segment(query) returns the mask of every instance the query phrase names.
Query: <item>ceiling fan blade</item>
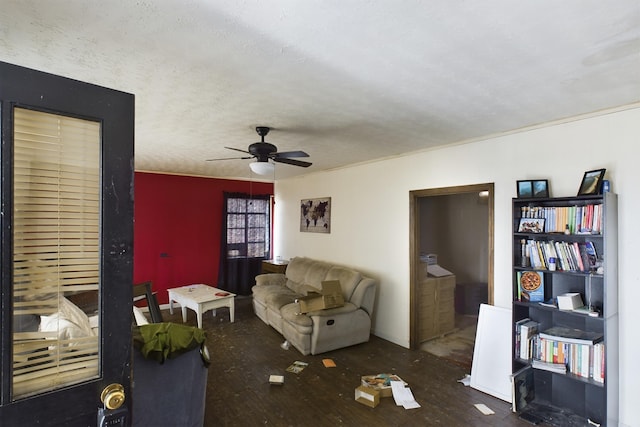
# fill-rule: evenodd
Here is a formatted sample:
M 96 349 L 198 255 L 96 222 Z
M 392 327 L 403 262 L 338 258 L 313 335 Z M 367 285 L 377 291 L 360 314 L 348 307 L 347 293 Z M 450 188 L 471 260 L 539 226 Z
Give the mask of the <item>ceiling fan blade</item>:
M 249 153 L 249 151 L 244 150 L 231 147 L 227 147 L 225 146 L 224 148 L 237 151 L 245 153 Z
M 213 161 L 224 160 L 228 160 L 251 159 L 254 157 L 252 156 L 248 156 L 246 157 L 239 157 L 225 158 L 207 159 L 204 161 Z
M 303 167 L 308 167 L 312 165 L 312 163 L 308 162 L 291 159 L 287 158 L 273 157 L 273 160 L 276 162 L 283 163 L 296 166 Z
M 275 157 L 282 158 L 306 157 L 310 157 L 309 156 L 306 152 L 302 151 L 290 151 L 286 152 L 278 152 L 274 154 Z

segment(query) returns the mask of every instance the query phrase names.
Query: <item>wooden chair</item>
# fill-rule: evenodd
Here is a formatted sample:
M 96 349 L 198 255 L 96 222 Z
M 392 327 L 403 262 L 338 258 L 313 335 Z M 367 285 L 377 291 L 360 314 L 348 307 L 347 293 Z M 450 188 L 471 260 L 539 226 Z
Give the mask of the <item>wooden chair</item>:
M 152 282 L 150 281 L 149 281 L 133 285 L 133 301 L 135 302 L 140 300 L 146 298 L 149 311 L 151 318 L 152 323 L 159 323 L 163 322 L 162 316 L 157 299 L 155 294 L 152 290 Z

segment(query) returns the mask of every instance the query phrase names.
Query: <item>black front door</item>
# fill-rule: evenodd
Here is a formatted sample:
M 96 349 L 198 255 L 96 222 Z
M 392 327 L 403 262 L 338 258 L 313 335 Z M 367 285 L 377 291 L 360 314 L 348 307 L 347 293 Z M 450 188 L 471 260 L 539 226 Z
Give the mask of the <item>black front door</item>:
M 52 425 L 96 425 L 103 390 L 112 385 L 107 401 L 115 408 L 125 398 L 117 413 L 130 422 L 131 368 L 131 333 L 133 246 L 133 169 L 134 95 L 0 62 L 1 191 L 0 312 L 0 426 Z

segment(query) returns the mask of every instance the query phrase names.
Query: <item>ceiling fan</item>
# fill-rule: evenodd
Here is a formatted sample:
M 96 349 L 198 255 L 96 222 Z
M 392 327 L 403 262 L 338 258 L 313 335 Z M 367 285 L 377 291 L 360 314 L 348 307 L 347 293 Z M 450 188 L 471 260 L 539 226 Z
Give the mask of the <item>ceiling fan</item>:
M 287 164 L 302 167 L 309 167 L 313 163 L 293 159 L 300 157 L 310 157 L 305 151 L 296 151 L 278 152 L 276 146 L 264 141 L 265 136 L 269 133 L 270 128 L 263 126 L 257 126 L 256 131 L 261 138 L 260 142 L 250 144 L 247 151 L 231 147 L 224 147 L 228 149 L 248 154 L 249 156 L 236 157 L 230 158 L 208 159 L 207 161 L 244 159 L 256 158 L 256 162 L 250 163 L 250 167 L 255 173 L 265 175 L 273 172 L 274 168 L 274 164 L 269 161 Z

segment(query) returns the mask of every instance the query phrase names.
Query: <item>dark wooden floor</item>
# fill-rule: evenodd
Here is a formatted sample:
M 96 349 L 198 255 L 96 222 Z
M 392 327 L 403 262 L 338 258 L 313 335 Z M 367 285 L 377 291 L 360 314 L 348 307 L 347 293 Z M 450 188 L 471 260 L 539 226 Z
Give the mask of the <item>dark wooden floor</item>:
M 526 426 L 530 425 L 513 414 L 508 403 L 456 382 L 470 372 L 466 368 L 419 350 L 413 351 L 372 336 L 370 342 L 315 356 L 303 356 L 293 347 L 286 351 L 281 348 L 282 336 L 258 319 L 253 312 L 250 297 L 238 297 L 236 301 L 235 323 L 229 323 L 228 309 L 219 309 L 216 318 L 210 312 L 205 314 L 203 327 L 207 332 L 207 342 L 213 361 L 209 369 L 205 426 L 425 426 Z M 377 408 L 370 408 L 354 401 L 354 390 L 360 383 L 361 376 L 378 373 L 395 373 L 406 381 L 421 408 L 408 410 L 395 405 L 393 398 L 382 398 Z M 309 366 L 299 374 L 286 372 L 286 368 L 296 360 L 307 362 Z M 285 375 L 284 386 L 269 385 L 268 379 L 271 374 Z M 182 322 L 180 310 L 171 315 L 166 309 L 163 313 L 165 321 Z M 485 403 L 496 414 L 485 416 L 473 406 L 478 403 Z M 337 363 L 337 368 L 324 368 L 322 358 L 331 358 Z M 196 325 L 195 314 L 189 309 L 187 323 Z

